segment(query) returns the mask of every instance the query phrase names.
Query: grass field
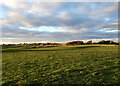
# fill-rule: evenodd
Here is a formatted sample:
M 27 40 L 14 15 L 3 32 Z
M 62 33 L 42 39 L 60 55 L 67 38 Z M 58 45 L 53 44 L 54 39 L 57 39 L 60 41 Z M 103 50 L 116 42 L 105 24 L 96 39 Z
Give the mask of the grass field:
M 103 46 L 95 45 L 97 46 L 90 45 L 86 45 L 88 46 L 66 46 L 60 47 L 44 48 L 24 49 L 25 48 L 21 46 L 9 47 L 3 47 L 2 52 L 2 80 L 3 86 L 7 86 L 7 85 L 11 86 L 16 85 L 35 84 L 120 84 L 120 70 L 119 72 L 120 66 L 120 62 L 119 64 L 120 59 L 118 56 L 118 46 Z

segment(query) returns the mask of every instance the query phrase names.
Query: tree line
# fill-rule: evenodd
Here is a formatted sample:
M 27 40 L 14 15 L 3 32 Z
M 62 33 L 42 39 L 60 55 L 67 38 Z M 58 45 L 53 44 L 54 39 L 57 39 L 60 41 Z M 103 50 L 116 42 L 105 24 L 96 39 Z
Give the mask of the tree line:
M 90 40 L 85 43 L 82 41 L 74 41 L 65 43 L 65 45 L 81 45 L 94 44 L 111 44 L 120 45 L 120 42 L 115 42 L 112 40 L 101 40 L 98 42 L 94 42 L 91 40 Z M 48 45 L 48 47 L 51 46 L 62 46 L 62 43 L 20 43 L 18 44 L 3 44 L 4 47 L 4 45 L 8 46 L 21 45 L 26 45 L 35 46 L 33 47 L 37 46 L 44 47 L 42 46 Z

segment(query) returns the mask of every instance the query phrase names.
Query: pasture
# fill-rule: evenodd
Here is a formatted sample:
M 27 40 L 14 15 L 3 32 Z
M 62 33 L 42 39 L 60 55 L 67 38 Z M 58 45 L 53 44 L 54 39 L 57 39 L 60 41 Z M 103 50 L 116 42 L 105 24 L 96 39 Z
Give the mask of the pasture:
M 110 46 L 90 45 L 83 45 L 81 46 L 65 46 L 55 47 L 41 48 L 37 48 L 27 49 L 22 46 L 9 46 L 7 47 L 3 46 L 2 53 L 2 82 L 3 86 L 10 86 L 17 85 L 22 86 L 20 85 L 35 84 L 42 84 L 69 84 L 88 84 L 86 85 L 93 84 L 102 84 L 106 85 L 111 84 L 120 84 L 120 70 L 119 72 L 120 66 L 120 62 L 119 64 L 120 59 L 118 55 L 118 46 Z

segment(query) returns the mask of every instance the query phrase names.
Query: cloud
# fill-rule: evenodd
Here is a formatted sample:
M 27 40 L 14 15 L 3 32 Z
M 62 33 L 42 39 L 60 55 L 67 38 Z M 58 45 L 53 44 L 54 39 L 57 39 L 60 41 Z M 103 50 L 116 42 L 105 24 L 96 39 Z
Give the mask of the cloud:
M 17 9 L 15 10 L 20 9 L 24 10 L 28 8 L 28 4 L 27 4 L 24 2 L 18 2 L 15 0 L 11 1 L 10 0 L 6 1 L 3 1 L 3 4 L 13 9 Z
M 34 3 L 31 8 L 30 10 L 29 8 L 28 12 L 35 14 L 33 13 L 39 13 L 39 14 L 48 16 L 53 14 L 55 9 L 57 9 L 59 7 L 61 3 L 55 2 L 54 3 L 50 2 L 43 2 L 39 3 Z
M 109 17 L 107 16 L 112 17 L 117 17 L 115 15 L 119 14 L 117 13 L 118 7 L 118 3 L 114 3 L 110 2 L 108 5 L 108 3 L 104 4 L 102 3 L 103 5 L 104 6 L 100 8 L 92 12 L 91 11 L 91 16 L 94 18 L 99 19 L 105 17 Z
M 34 42 L 45 41 L 62 42 L 74 40 L 81 40 L 100 39 L 116 39 L 118 35 L 117 32 L 118 27 L 117 26 L 117 20 L 118 16 L 117 11 L 117 3 L 105 2 L 51 2 L 43 3 L 45 2 L 40 3 L 32 2 L 19 2 L 21 3 L 15 2 L 10 2 L 12 3 L 4 2 L 3 6 L 5 10 L 3 13 L 3 32 L 2 30 L 3 36 L 3 42 L 29 42 Z

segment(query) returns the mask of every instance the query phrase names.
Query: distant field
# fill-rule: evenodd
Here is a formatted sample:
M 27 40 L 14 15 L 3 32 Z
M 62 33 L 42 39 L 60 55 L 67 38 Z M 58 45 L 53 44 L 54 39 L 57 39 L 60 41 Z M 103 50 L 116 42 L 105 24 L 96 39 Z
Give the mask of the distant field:
M 120 62 L 120 57 L 118 57 L 118 46 L 89 45 L 81 46 L 64 46 L 58 47 L 40 48 L 26 49 L 22 46 L 7 47 L 3 47 L 2 54 L 2 80 L 3 86 L 23 85 L 30 84 L 120 84 L 120 73 L 119 68 L 120 70 L 120 65 L 119 60 Z

